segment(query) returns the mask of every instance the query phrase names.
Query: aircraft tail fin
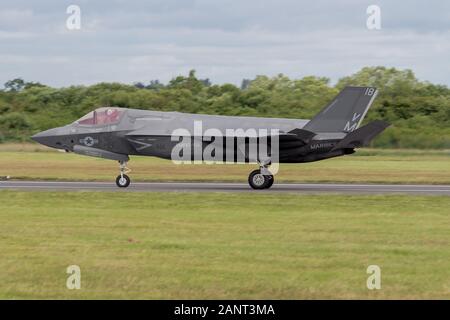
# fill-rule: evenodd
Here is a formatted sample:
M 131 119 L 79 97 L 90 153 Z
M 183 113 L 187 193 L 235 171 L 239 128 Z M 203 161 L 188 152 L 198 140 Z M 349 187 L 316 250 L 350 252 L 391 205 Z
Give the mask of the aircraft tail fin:
M 354 131 L 358 128 L 375 98 L 378 92 L 376 88 L 370 87 L 357 87 L 347 86 L 333 99 L 333 101 L 320 111 L 313 119 L 309 121 L 303 129 L 315 132 L 342 132 L 346 133 Z
M 376 120 L 354 131 L 347 134 L 340 142 L 336 144 L 332 151 L 339 149 L 350 149 L 367 146 L 370 142 L 372 140 L 385 129 L 391 125 L 384 121 L 380 120 Z

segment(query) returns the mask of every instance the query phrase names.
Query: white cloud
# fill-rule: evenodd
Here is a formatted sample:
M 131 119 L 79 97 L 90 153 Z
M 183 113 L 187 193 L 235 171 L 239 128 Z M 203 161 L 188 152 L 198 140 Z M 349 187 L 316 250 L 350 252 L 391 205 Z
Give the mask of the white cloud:
M 56 86 L 65 86 L 73 84 L 87 84 L 103 81 L 131 82 L 158 79 L 165 81 L 190 69 L 197 69 L 199 77 L 207 77 L 216 83 L 232 82 L 238 84 L 242 78 L 252 78 L 258 74 L 274 75 L 282 72 L 294 78 L 310 74 L 330 77 L 334 80 L 370 65 L 382 65 L 413 69 L 419 78 L 439 83 L 450 84 L 448 60 L 450 52 L 450 29 L 448 24 L 450 5 L 447 1 L 431 1 L 425 6 L 419 0 L 408 2 L 408 6 L 392 1 L 377 1 L 382 9 L 382 31 L 370 31 L 365 28 L 366 10 L 371 1 L 347 0 L 338 3 L 323 0 L 309 1 L 284 0 L 246 1 L 229 0 L 213 1 L 176 0 L 138 1 L 79 1 L 82 11 L 82 31 L 69 31 L 65 29 L 65 9 L 69 2 L 63 1 L 55 5 L 48 1 L 39 2 L 39 6 L 20 0 L 5 4 L 5 9 L 0 14 L 0 56 L 0 83 L 19 76 L 31 81 L 38 81 Z M 15 17 L 7 18 L 2 22 L 1 17 Z

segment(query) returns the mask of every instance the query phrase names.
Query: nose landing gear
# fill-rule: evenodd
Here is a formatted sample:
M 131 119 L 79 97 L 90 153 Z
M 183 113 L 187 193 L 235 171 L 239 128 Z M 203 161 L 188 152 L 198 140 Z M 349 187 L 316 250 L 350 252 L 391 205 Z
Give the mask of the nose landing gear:
M 116 185 L 121 188 L 125 188 L 129 186 L 131 181 L 131 180 L 128 175 L 125 174 L 128 173 L 131 171 L 126 165 L 128 163 L 125 161 L 119 161 L 120 167 L 120 175 L 117 176 L 116 181 Z

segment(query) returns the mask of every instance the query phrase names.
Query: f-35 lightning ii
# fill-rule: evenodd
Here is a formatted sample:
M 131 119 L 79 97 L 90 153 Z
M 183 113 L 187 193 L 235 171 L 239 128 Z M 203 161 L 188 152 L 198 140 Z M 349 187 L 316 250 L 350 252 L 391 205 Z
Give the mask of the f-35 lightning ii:
M 119 161 L 120 174 L 116 178 L 117 187 L 125 188 L 130 184 L 127 165 L 130 155 L 152 156 L 175 160 L 197 160 L 204 161 L 208 160 L 206 154 L 215 161 L 236 163 L 243 162 L 257 163 L 260 168 L 251 172 L 248 179 L 249 185 L 254 189 L 266 189 L 271 187 L 274 181 L 273 173 L 270 169 L 274 163 L 299 163 L 316 161 L 354 153 L 356 148 L 367 146 L 371 140 L 390 125 L 382 120 L 373 121 L 362 127 L 360 125 L 377 94 L 377 89 L 372 87 L 346 87 L 324 108 L 310 120 L 192 114 L 176 112 L 167 112 L 107 107 L 103 107 L 92 111 L 73 123 L 65 126 L 51 129 L 35 134 L 32 139 L 44 145 L 78 154 Z

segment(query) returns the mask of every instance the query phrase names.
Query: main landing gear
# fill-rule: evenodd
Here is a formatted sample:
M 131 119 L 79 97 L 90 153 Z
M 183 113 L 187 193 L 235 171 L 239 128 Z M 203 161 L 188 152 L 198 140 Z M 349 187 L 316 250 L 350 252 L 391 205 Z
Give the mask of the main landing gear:
M 260 164 L 260 169 L 255 170 L 251 172 L 248 178 L 248 182 L 251 188 L 258 190 L 264 189 L 268 189 L 272 186 L 274 182 L 274 178 L 268 169 L 268 164 Z M 127 188 L 130 184 L 131 180 L 127 174 L 131 171 L 127 166 L 127 161 L 119 161 L 120 175 L 117 176 L 116 181 L 116 185 L 120 188 Z
M 273 176 L 268 169 L 268 165 L 265 165 L 260 163 L 260 169 L 252 171 L 249 176 L 248 181 L 249 185 L 254 189 L 260 190 L 261 189 L 268 189 L 272 186 L 274 182 L 274 178 Z
M 119 161 L 120 167 L 120 175 L 117 176 L 116 181 L 116 185 L 121 188 L 125 188 L 129 186 L 131 181 L 131 180 L 128 175 L 125 174 L 128 173 L 131 171 L 126 165 L 128 163 L 125 161 Z

